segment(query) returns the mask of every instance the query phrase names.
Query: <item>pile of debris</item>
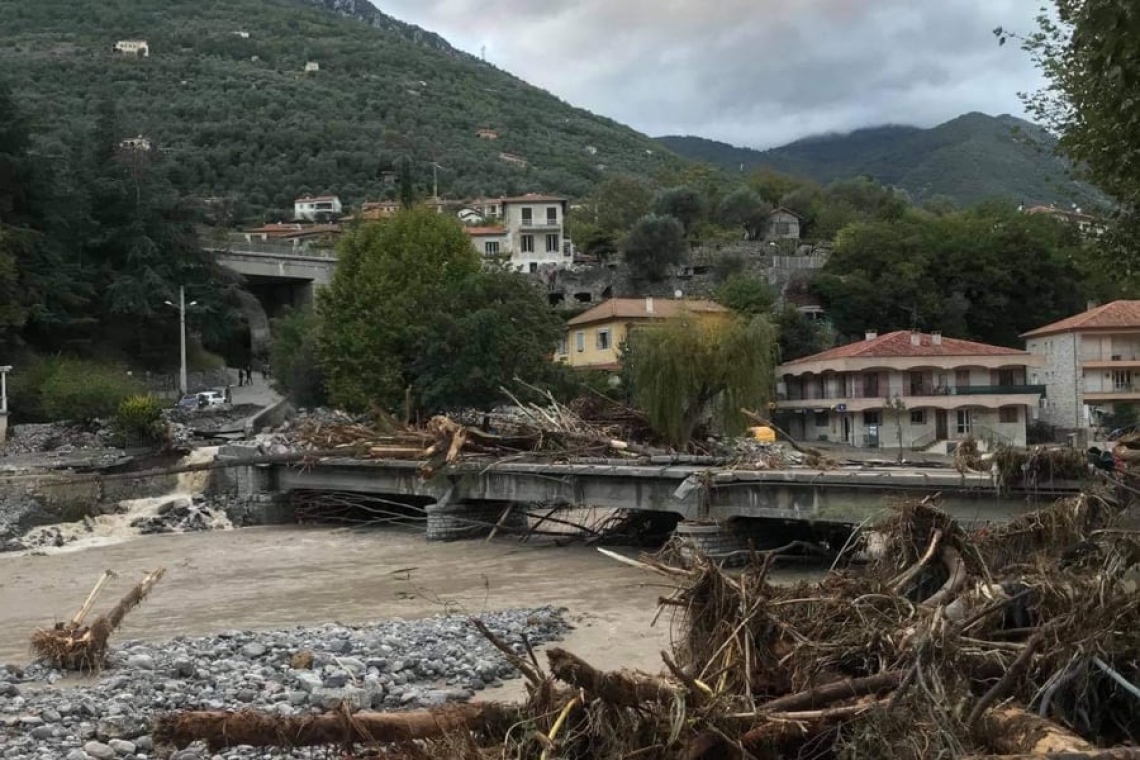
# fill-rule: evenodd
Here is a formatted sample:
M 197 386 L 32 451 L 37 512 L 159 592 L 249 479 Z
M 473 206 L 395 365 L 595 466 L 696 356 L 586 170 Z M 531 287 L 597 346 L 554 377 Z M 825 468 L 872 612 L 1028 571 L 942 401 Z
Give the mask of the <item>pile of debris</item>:
M 257 712 L 174 713 L 159 718 L 155 738 L 180 746 L 203 740 L 214 750 L 232 746 L 374 745 L 387 758 L 733 758 L 994 757 L 1140 758 L 1140 604 L 1140 534 L 1116 528 L 1121 506 L 1108 496 L 1087 494 L 989 531 L 968 531 L 928 501 L 902 506 L 881 531 L 886 549 L 868 565 L 832 571 L 821 581 L 781 587 L 767 580 L 775 553 L 756 553 L 745 573 L 735 577 L 708 560 L 684 570 L 644 560 L 642 566 L 669 579 L 676 589 L 660 605 L 677 612 L 673 652 L 661 652 L 667 675 L 601 671 L 565 650 L 548 650 L 546 670 L 532 652 L 499 645 L 528 680 L 529 699 L 524 704 L 478 703 L 414 713 L 337 712 L 288 718 Z
M 109 426 L 97 422 L 90 426 L 58 422 L 54 423 L 34 423 L 15 425 L 11 427 L 7 441 L 0 449 L 0 456 L 16 456 L 32 454 L 51 454 L 60 455 L 81 451 L 99 450 L 111 447 L 111 432 Z

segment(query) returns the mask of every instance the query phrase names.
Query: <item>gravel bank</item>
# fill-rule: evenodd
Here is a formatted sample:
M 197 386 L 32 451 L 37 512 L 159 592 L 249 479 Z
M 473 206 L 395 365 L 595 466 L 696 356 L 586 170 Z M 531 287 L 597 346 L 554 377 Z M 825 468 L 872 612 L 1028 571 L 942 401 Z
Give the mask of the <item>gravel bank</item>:
M 111 657 L 111 668 L 97 679 L 77 684 L 42 666 L 0 668 L 0 758 L 7 760 L 102 760 L 156 757 L 148 720 L 159 712 L 190 709 L 227 710 L 254 708 L 284 715 L 331 710 L 343 701 L 357 709 L 406 710 L 470 699 L 476 692 L 517 675 L 510 665 L 463 617 L 453 616 L 411 621 L 395 620 L 359 628 L 336 625 L 265 632 L 232 631 L 204 638 L 178 638 L 160 645 L 129 641 L 120 643 Z M 492 631 L 523 653 L 522 635 L 535 645 L 560 639 L 568 628 L 561 609 L 545 608 L 489 613 L 480 617 Z M 235 749 L 215 755 L 193 748 L 174 755 L 177 760 L 233 760 L 268 757 L 310 757 L 310 751 L 284 752 Z

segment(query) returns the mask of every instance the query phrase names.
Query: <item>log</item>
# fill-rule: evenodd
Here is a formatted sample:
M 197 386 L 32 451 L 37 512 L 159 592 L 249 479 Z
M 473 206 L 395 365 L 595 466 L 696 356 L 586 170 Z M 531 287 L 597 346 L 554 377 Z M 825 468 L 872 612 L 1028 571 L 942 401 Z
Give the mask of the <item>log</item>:
M 997 755 L 975 755 L 963 756 L 960 760 L 1140 760 L 1140 748 L 1117 747 L 1119 748 L 1035 754 Z
M 1055 753 L 1084 752 L 1095 749 L 1094 746 L 1049 720 L 1030 713 L 1016 706 L 1005 706 L 988 710 L 981 718 L 979 728 L 987 746 L 1001 753 L 1043 755 Z
M 965 583 L 968 577 L 965 563 L 957 550 L 949 546 L 943 546 L 940 552 L 940 558 L 949 573 L 948 579 L 940 589 L 922 603 L 925 607 L 935 607 L 945 604 L 953 598 Z
M 679 688 L 667 681 L 639 674 L 620 672 L 606 672 L 598 670 L 580 658 L 559 647 L 546 651 L 551 671 L 559 680 L 589 693 L 607 704 L 620 707 L 632 707 L 645 703 L 670 705 L 679 692 Z
M 458 731 L 475 731 L 500 739 L 519 716 L 519 708 L 495 703 L 468 703 L 415 712 L 399 713 L 358 712 L 354 714 L 343 711 L 314 715 L 285 717 L 257 711 L 228 712 L 220 711 L 193 711 L 161 715 L 156 720 L 153 734 L 155 742 L 183 748 L 196 741 L 204 741 L 212 752 L 243 745 L 255 747 L 301 747 L 364 744 L 387 744 L 439 738 Z
M 896 670 L 862 678 L 841 680 L 769 701 L 758 708 L 762 713 L 779 712 L 791 712 L 819 707 L 839 701 L 862 696 L 897 687 L 901 683 L 906 671 Z

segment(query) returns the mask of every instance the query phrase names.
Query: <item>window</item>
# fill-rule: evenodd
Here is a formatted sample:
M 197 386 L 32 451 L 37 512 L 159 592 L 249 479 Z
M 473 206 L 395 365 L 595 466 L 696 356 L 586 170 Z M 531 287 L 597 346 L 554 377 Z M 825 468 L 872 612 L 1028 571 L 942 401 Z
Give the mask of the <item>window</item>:
M 577 331 L 575 334 L 576 351 L 580 353 L 585 351 L 585 331 Z
M 1132 373 L 1129 371 L 1115 371 L 1112 373 L 1113 389 L 1117 391 L 1124 391 L 1131 390 L 1132 382 Z
M 1004 387 L 1011 387 L 1017 384 L 1014 370 L 1008 369 L 999 370 L 998 375 L 998 385 Z
M 498 255 L 500 251 L 500 242 L 485 242 L 485 255 L 491 256 Z
M 829 426 L 829 414 L 826 412 L 816 412 L 814 416 L 815 418 L 815 427 L 820 428 Z
M 971 411 L 967 409 L 957 410 L 957 423 L 956 428 L 958 436 L 966 436 L 971 434 L 972 430 L 972 416 Z
M 872 410 L 863 412 L 864 424 L 869 426 L 882 424 L 879 410 Z
M 546 237 L 546 252 L 560 252 L 560 236 L 557 234 L 548 234 Z
M 537 273 L 538 269 L 538 265 L 537 262 L 531 262 L 529 265 L 529 272 L 532 273 Z
M 609 328 L 601 329 L 597 330 L 596 345 L 597 350 L 609 350 L 611 346 L 611 332 Z
M 1002 424 L 1015 424 L 1020 421 L 1019 410 L 1016 406 L 999 407 L 999 422 Z
M 957 389 L 961 389 L 970 386 L 970 371 L 968 370 L 957 370 L 955 373 L 955 385 Z
M 863 398 L 879 398 L 879 374 L 865 374 L 863 380 L 864 391 Z
M 925 410 L 912 410 L 910 416 L 911 425 L 922 426 L 926 424 L 926 414 Z
M 567 355 L 569 352 L 569 341 L 567 336 L 563 336 L 559 341 L 558 352 L 559 355 Z
M 924 393 L 924 377 L 922 372 L 909 372 L 910 395 L 915 396 L 928 395 Z
M 546 220 L 548 225 L 557 225 L 558 213 L 557 207 L 547 207 L 546 212 Z
M 534 235 L 521 235 L 521 249 L 523 253 L 534 253 Z
M 521 210 L 522 224 L 527 226 L 532 225 L 533 221 L 533 209 L 529 207 L 523 207 Z
M 776 235 L 789 235 L 791 231 L 791 227 L 790 223 L 786 222 L 777 222 L 774 226 Z

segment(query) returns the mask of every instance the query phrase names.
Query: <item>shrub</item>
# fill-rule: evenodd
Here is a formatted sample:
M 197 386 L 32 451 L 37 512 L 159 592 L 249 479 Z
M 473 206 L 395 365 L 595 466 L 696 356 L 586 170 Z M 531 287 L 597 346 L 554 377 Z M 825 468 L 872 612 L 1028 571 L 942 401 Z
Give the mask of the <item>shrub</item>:
M 121 403 L 130 396 L 141 392 L 140 385 L 121 368 L 89 361 L 62 358 L 54 360 L 55 367 L 41 389 L 40 394 L 43 414 L 47 419 L 89 422 L 97 418 L 108 418 L 114 416 Z
M 113 431 L 120 445 L 137 445 L 161 442 L 166 438 L 167 428 L 161 414 L 162 406 L 157 398 L 150 395 L 133 395 L 120 402 L 113 421 Z
M 321 363 L 317 341 L 318 320 L 312 309 L 296 310 L 287 310 L 286 314 L 273 322 L 270 362 L 273 387 L 301 407 L 321 406 L 328 402 L 325 387 L 325 376 Z

